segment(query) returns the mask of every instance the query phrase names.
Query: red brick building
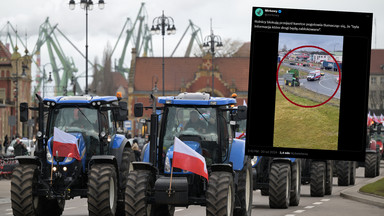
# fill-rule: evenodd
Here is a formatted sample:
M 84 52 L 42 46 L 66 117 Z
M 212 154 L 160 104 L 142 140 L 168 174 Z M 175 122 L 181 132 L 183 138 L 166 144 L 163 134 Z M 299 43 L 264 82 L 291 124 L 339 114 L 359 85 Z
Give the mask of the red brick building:
M 164 59 L 165 65 L 165 96 L 176 95 L 182 92 L 206 92 L 211 93 L 212 89 L 212 56 L 209 54 L 203 57 L 167 57 Z M 129 75 L 128 86 L 128 102 L 130 119 L 134 119 L 133 114 L 133 105 L 137 102 L 141 102 L 146 106 L 150 106 L 149 96 L 153 88 L 157 87 L 157 91 L 156 96 L 162 96 L 162 57 L 137 57 L 134 49 L 132 55 L 131 69 Z M 237 100 L 240 105 L 247 102 L 248 90 L 249 62 L 249 56 L 245 57 L 215 57 L 213 61 L 214 77 L 214 90 L 215 96 L 226 97 L 230 97 L 233 92 L 238 94 Z M 145 118 L 149 118 L 151 110 L 147 110 L 144 115 Z
M 9 138 L 17 134 L 27 138 L 28 135 L 27 124 L 20 123 L 19 118 L 19 111 L 18 107 L 21 102 L 28 102 L 30 105 L 31 99 L 31 57 L 26 53 L 23 57 L 19 52 L 18 54 L 17 46 L 12 55 L 8 48 L 0 41 L 0 139 L 3 143 L 4 136 L 8 135 Z M 15 90 L 17 85 L 17 91 Z

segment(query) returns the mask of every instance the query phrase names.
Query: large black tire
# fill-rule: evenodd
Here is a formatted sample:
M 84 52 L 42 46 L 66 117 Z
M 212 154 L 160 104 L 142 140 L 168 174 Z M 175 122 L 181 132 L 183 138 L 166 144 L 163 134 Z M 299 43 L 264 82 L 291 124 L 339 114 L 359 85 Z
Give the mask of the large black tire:
M 300 201 L 301 185 L 301 163 L 300 159 L 296 159 L 292 166 L 291 171 L 292 169 L 291 181 L 291 185 L 290 202 L 290 206 L 298 206 Z
M 350 182 L 350 162 L 348 161 L 338 161 L 337 164 L 337 170 L 338 182 L 338 186 L 349 186 Z
M 11 203 L 14 216 L 30 216 L 34 215 L 45 216 L 60 216 L 64 210 L 65 200 L 49 200 L 44 197 L 33 196 L 33 191 L 36 186 L 38 178 L 39 172 L 36 165 L 24 165 L 24 164 L 16 167 L 13 171 L 11 182 Z
M 379 151 L 377 153 L 377 159 L 376 172 L 376 176 L 379 176 L 380 174 L 380 167 L 381 155 Z
M 350 185 L 355 185 L 356 179 L 356 162 L 354 161 L 350 161 Z
M 365 165 L 365 178 L 371 178 L 376 177 L 377 165 L 377 158 L 376 153 L 368 153 L 367 151 L 365 161 L 364 167 Z
M 326 163 L 326 178 L 325 191 L 325 195 L 330 195 L 332 194 L 333 184 L 333 161 L 331 160 L 327 160 Z
M 115 215 L 117 204 L 117 178 L 115 166 L 111 164 L 94 164 L 89 171 L 88 180 L 88 207 L 89 215 L 102 216 L 100 215 L 106 216 Z
M 235 199 L 234 197 L 235 193 L 234 189 L 233 176 L 231 173 L 219 171 L 217 172 L 212 172 L 209 177 L 209 181 L 208 186 L 206 193 L 206 216 L 233 216 L 234 203 Z
M 135 170 L 130 172 L 128 176 L 126 189 L 125 192 L 125 214 L 128 216 L 142 215 L 143 216 L 151 216 L 151 209 L 152 205 L 148 204 L 147 201 L 148 196 L 151 194 L 151 190 L 154 184 L 154 181 L 150 171 L 144 170 Z
M 326 165 L 324 161 L 312 161 L 311 165 L 310 176 L 310 195 L 313 197 L 323 197 L 325 194 L 326 174 Z
M 235 208 L 234 211 L 234 215 L 237 216 L 251 216 L 252 209 L 253 189 L 252 168 L 251 160 L 249 159 L 248 159 L 242 170 L 238 173 L 238 185 L 235 198 L 239 199 L 234 202 L 240 204 L 240 208 Z
M 269 202 L 270 208 L 273 208 L 284 209 L 288 208 L 290 201 L 291 178 L 291 172 L 290 165 L 286 163 L 283 163 L 275 162 L 271 164 L 269 176 Z
M 125 148 L 124 149 L 122 156 L 122 160 L 120 168 L 120 175 L 119 175 L 121 179 L 121 187 L 119 187 L 119 191 L 117 205 L 116 212 L 116 216 L 124 216 L 125 214 L 125 205 L 124 201 L 126 184 L 127 184 L 128 175 L 131 170 L 132 162 L 132 160 L 134 156 L 133 151 L 130 145 L 127 144 Z

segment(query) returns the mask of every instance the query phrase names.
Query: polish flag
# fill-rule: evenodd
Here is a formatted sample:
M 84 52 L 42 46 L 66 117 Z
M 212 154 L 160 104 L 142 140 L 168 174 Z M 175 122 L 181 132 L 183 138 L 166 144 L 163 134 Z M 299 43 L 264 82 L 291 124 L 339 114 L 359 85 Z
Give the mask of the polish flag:
M 53 149 L 52 154 L 53 156 L 64 157 L 70 157 L 78 159 L 76 160 L 81 160 L 81 159 L 77 143 L 78 142 L 76 137 L 59 129 L 55 127 L 54 128 Z
M 373 123 L 372 117 L 369 111 L 367 119 L 367 126 L 371 126 Z
M 208 180 L 208 173 L 206 165 L 205 158 L 201 155 L 192 149 L 191 148 L 176 137 L 175 138 L 174 144 L 173 161 L 172 166 L 175 167 L 192 172 L 198 175 L 202 176 Z

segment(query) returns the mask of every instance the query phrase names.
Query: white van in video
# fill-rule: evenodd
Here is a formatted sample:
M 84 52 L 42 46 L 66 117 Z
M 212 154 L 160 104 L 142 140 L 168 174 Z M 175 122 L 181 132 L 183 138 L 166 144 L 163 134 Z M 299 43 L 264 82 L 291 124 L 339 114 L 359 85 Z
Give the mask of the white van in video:
M 321 76 L 320 70 L 314 70 L 316 71 L 311 71 L 307 76 L 307 80 L 310 81 L 320 80 Z

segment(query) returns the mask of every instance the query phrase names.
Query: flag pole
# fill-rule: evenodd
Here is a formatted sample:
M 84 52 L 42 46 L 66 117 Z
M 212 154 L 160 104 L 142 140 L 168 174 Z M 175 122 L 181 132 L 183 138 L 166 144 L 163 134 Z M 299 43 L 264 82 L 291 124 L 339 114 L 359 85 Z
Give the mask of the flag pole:
M 168 196 L 170 197 L 172 193 L 171 188 L 172 183 L 173 169 L 173 163 L 171 169 L 170 183 L 168 192 Z
M 54 157 L 52 156 L 51 170 L 51 186 L 52 184 L 53 170 Z

